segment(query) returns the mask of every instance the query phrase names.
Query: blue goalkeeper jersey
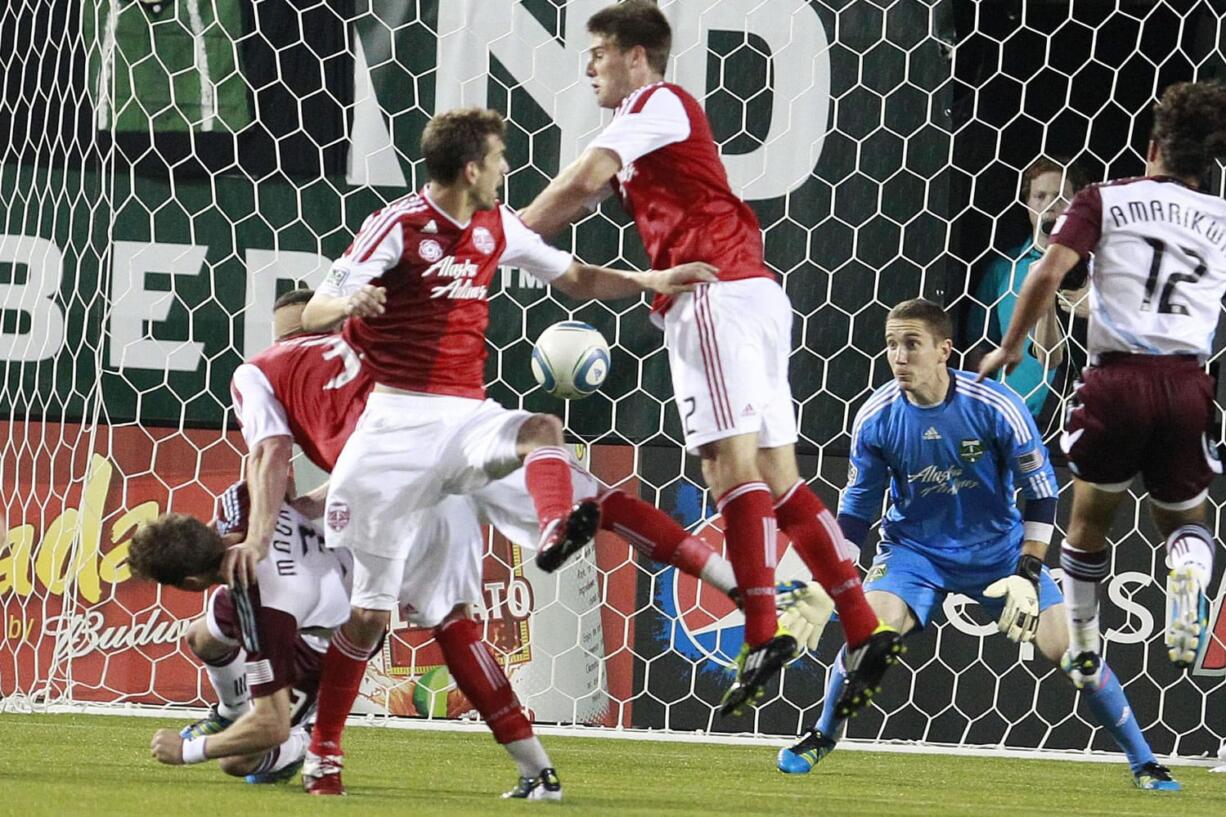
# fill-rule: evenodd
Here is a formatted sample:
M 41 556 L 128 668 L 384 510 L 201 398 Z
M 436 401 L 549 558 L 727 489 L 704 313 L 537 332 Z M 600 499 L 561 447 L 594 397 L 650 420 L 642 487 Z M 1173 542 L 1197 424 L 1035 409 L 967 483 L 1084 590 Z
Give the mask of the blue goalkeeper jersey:
M 950 368 L 951 387 L 943 404 L 921 408 L 908 401 L 895 380 L 877 389 L 859 411 L 853 426 L 848 483 L 840 499 L 839 513 L 871 522 L 880 510 L 883 491 L 888 478 L 891 499 L 882 523 L 882 540 L 916 549 L 947 562 L 967 563 L 996 556 L 1021 544 L 1023 527 L 1015 496 L 1018 485 L 1028 500 L 1055 498 L 1058 490 L 1055 475 L 1031 414 L 1015 391 L 996 381 L 975 382 L 974 374 Z

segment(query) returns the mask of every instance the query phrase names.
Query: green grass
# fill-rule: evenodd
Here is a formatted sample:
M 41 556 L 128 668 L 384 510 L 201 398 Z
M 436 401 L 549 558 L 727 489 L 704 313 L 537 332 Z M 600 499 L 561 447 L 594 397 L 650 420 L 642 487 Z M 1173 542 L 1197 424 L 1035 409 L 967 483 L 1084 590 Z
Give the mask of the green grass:
M 154 729 L 178 720 L 74 715 L 0 715 L 0 815 L 46 815 L 167 817 L 183 813 L 218 815 L 488 815 L 548 811 L 573 815 L 759 815 L 922 815 L 991 817 L 1052 815 L 1062 817 L 1157 815 L 1190 817 L 1226 815 L 1226 777 L 1196 766 L 1175 769 L 1186 790 L 1178 795 L 1135 790 L 1123 764 L 1112 764 L 843 751 L 832 754 L 809 776 L 787 777 L 775 771 L 773 748 L 548 737 L 544 739 L 563 780 L 567 800 L 560 805 L 501 801 L 496 796 L 514 782 L 513 765 L 487 735 L 366 727 L 346 732 L 348 798 L 308 801 L 296 784 L 258 788 L 224 776 L 214 764 L 186 767 L 163 767 L 149 758 L 147 746 Z

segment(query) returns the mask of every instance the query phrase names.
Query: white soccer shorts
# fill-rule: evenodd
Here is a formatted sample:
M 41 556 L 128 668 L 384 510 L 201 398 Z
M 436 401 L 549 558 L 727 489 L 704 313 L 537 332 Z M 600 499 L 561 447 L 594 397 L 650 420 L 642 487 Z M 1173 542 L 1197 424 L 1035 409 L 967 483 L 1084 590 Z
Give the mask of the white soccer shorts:
M 744 434 L 757 434 L 761 449 L 796 443 L 798 434 L 788 374 L 793 313 L 788 298 L 779 285 L 766 277 L 699 285 L 694 292 L 678 296 L 664 318 L 664 330 L 676 400 L 687 450 L 694 455 L 706 443 Z

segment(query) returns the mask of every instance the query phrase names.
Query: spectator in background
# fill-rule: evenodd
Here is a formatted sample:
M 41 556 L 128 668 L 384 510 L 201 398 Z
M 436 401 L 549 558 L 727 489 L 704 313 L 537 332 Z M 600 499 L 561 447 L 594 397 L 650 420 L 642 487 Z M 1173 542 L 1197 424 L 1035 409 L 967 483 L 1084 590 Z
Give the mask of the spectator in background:
M 977 304 L 973 307 L 967 327 L 967 349 L 985 342 L 993 348 L 999 345 L 1003 327 L 1009 326 L 1018 296 L 1030 267 L 1044 252 L 1056 220 L 1076 192 L 1087 183 L 1084 172 L 1069 161 L 1040 157 L 1022 173 L 1019 201 L 1024 205 L 1030 224 L 1030 233 L 1021 244 L 991 259 L 987 264 L 975 293 Z M 1035 343 L 1028 346 L 1019 365 L 1006 379 L 1006 383 L 1019 393 L 1033 416 L 1039 418 L 1049 406 L 1048 396 L 1060 390 L 1057 379 L 1057 369 L 1065 357 L 1063 343 L 1068 331 L 1070 316 L 1078 298 L 1075 288 L 1061 293 L 1069 305 L 1061 309 L 1054 301 L 1051 310 L 1034 332 Z

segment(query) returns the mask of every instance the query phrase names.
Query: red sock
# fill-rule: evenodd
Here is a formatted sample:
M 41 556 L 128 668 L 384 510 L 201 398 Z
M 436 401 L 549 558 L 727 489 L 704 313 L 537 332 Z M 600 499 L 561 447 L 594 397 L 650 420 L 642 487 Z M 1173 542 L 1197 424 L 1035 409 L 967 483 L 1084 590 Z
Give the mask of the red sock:
M 443 652 L 446 663 L 458 687 L 483 717 L 498 743 L 505 744 L 533 737 L 532 726 L 525 715 L 505 673 L 481 639 L 481 627 L 475 620 L 465 618 L 446 622 L 435 629 L 435 636 Z
M 350 713 L 359 691 L 370 652 L 354 645 L 346 636 L 343 627 L 335 632 L 323 660 L 318 691 L 317 709 L 310 747 L 310 751 L 318 755 L 341 754 L 341 737 L 346 719 Z
M 619 490 L 612 490 L 600 497 L 602 529 L 614 532 L 642 553 L 654 561 L 672 565 L 693 576 L 700 577 L 702 569 L 715 553 L 707 544 L 689 534 L 671 517 L 645 501 Z
M 728 555 L 733 567 L 745 614 L 745 640 L 753 648 L 773 638 L 778 626 L 775 601 L 774 572 L 777 560 L 776 540 L 777 532 L 770 491 L 763 482 L 746 482 L 729 489 L 717 502 L 717 508 L 723 516 Z
M 799 482 L 775 505 L 775 512 L 781 529 L 790 539 L 815 579 L 826 591 L 835 603 L 848 645 L 854 647 L 866 641 L 878 625 L 878 617 L 866 600 L 856 566 L 844 553 L 841 546 L 842 534 L 835 519 L 822 502 L 804 482 Z
M 535 449 L 524 459 L 525 485 L 534 502 L 539 522 L 542 529 L 550 522 L 569 514 L 573 501 L 573 489 L 571 473 L 570 457 L 563 447 L 549 446 Z

